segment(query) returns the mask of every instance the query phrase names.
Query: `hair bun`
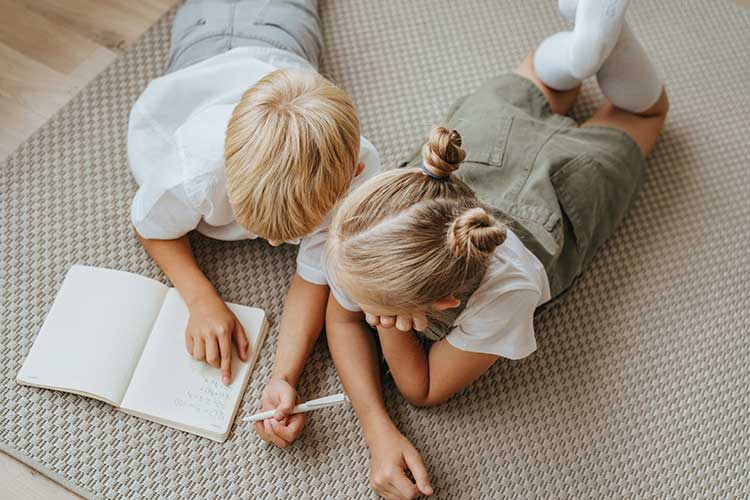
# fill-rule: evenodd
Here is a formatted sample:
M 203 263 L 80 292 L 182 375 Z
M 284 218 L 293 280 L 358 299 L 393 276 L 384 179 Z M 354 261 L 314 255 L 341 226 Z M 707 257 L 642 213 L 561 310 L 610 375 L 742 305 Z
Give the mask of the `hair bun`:
M 466 153 L 462 148 L 462 138 L 458 131 L 442 127 L 436 127 L 431 133 L 427 143 L 423 146 L 422 153 L 424 164 L 437 175 L 446 177 L 459 168 L 460 164 L 465 160 Z
M 507 236 L 507 231 L 505 225 L 499 223 L 485 208 L 475 207 L 465 211 L 455 218 L 448 231 L 448 244 L 455 255 L 469 258 L 476 257 L 485 257 L 494 252 L 496 248 L 504 242 Z

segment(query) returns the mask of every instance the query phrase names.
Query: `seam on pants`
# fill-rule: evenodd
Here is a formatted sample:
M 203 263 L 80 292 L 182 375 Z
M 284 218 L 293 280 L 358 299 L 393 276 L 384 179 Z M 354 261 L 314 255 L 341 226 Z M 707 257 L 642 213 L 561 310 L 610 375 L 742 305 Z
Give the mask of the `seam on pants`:
M 511 198 L 514 202 L 518 200 L 518 198 L 526 185 L 527 185 L 532 172 L 543 149 L 550 140 L 560 132 L 561 128 L 559 126 L 551 133 L 539 147 L 534 155 L 534 157 L 527 171 L 523 181 L 517 183 L 517 187 L 514 186 L 514 191 Z
M 236 11 L 237 7 L 237 3 L 235 1 L 231 6 L 229 21 L 229 31 L 227 39 L 225 46 L 225 51 L 231 50 L 232 46 L 232 41 L 234 36 L 235 28 Z

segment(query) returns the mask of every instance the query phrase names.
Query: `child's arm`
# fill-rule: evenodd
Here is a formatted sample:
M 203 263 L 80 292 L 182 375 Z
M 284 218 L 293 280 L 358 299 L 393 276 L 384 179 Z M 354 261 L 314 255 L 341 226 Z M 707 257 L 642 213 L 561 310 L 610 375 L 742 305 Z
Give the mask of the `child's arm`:
M 370 483 L 374 490 L 382 496 L 411 499 L 421 495 L 432 495 L 429 477 L 419 454 L 410 442 L 397 429 L 386 411 L 382 396 L 376 346 L 374 336 L 365 323 L 362 313 L 353 313 L 344 309 L 331 294 L 328 303 L 326 318 L 326 331 L 330 352 L 346 392 L 358 417 L 366 440 L 371 451 Z M 416 480 L 416 485 L 405 476 L 408 469 Z
M 240 358 L 245 362 L 248 358 L 248 341 L 243 327 L 226 305 L 199 267 L 191 249 L 187 234 L 175 240 L 145 239 L 136 232 L 137 239 L 177 289 L 188 307 L 190 315 L 185 334 L 186 347 L 191 356 L 197 360 L 204 361 L 217 368 L 221 368 L 222 380 L 227 385 L 231 380 L 232 341 L 236 344 Z
M 378 330 L 383 353 L 398 388 L 407 401 L 416 406 L 435 406 L 445 401 L 478 378 L 498 359 L 496 355 L 463 351 L 455 348 L 444 339 L 433 344 L 427 354 L 413 332 L 403 332 L 395 328 L 387 328 L 380 326 Z
M 272 418 L 256 423 L 256 430 L 263 440 L 284 448 L 297 438 L 306 423 L 307 415 L 303 413 L 289 416 L 293 407 L 301 401 L 295 389 L 297 382 L 305 364 L 322 330 L 326 305 L 328 298 L 328 286 L 309 283 L 295 273 L 287 293 L 280 323 L 280 331 L 272 376 L 262 394 L 262 411 L 276 409 L 278 413 Z

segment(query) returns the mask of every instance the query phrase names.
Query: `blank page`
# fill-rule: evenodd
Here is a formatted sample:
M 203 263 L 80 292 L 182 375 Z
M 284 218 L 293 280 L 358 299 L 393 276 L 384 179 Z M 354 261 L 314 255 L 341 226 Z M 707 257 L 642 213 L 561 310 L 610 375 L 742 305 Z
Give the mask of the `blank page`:
M 227 304 L 242 324 L 248 336 L 252 362 L 241 362 L 233 345 L 232 382 L 228 387 L 221 383 L 220 370 L 192 359 L 185 347 L 184 334 L 190 313 L 176 289 L 171 289 L 168 293 L 162 309 L 150 335 L 121 406 L 123 410 L 175 427 L 219 440 L 227 433 L 246 385 L 264 334 L 265 314 L 262 310 L 234 304 Z
M 69 271 L 17 378 L 20 383 L 81 393 L 102 399 L 117 406 L 121 402 L 149 334 L 169 288 L 154 280 L 130 273 L 86 266 L 73 266 Z

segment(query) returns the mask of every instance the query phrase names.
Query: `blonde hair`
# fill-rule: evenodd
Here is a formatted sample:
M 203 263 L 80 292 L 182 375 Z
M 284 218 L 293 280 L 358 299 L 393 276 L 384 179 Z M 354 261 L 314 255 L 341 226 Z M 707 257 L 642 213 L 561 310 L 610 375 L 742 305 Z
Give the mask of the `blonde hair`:
M 234 110 L 227 128 L 225 147 L 225 171 L 229 200 L 238 224 L 263 238 L 283 242 L 305 236 L 319 224 L 348 189 L 357 168 L 360 139 L 360 125 L 353 102 L 347 94 L 315 72 L 283 69 L 270 73 L 246 91 Z
M 424 169 L 412 168 L 389 171 L 368 181 L 346 198 L 339 208 L 331 229 L 327 252 L 334 280 L 350 298 L 361 304 L 413 310 L 429 310 L 430 304 L 453 295 L 457 297 L 467 288 L 481 279 L 495 250 L 506 238 L 506 226 L 493 216 L 490 209 L 480 202 L 469 187 L 452 173 L 458 169 L 465 157 L 459 132 L 440 127 L 435 129 L 423 149 Z

